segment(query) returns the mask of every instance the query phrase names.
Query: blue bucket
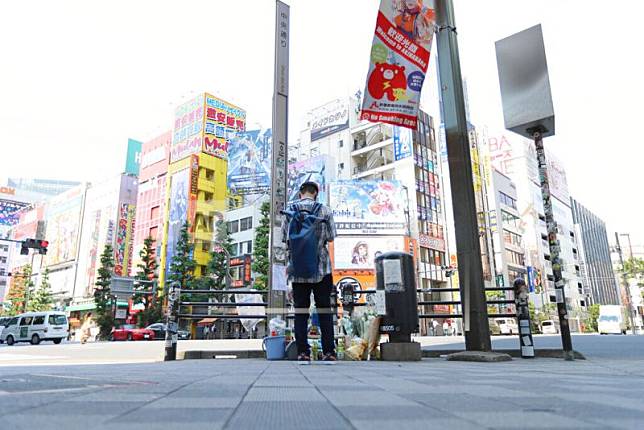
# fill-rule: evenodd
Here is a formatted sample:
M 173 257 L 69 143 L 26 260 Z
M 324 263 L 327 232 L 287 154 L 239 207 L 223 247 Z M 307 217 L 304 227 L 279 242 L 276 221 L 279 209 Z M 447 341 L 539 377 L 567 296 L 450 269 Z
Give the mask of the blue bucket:
M 263 349 L 266 353 L 266 360 L 283 360 L 285 357 L 285 336 L 272 336 L 270 337 L 264 337 L 262 345 Z

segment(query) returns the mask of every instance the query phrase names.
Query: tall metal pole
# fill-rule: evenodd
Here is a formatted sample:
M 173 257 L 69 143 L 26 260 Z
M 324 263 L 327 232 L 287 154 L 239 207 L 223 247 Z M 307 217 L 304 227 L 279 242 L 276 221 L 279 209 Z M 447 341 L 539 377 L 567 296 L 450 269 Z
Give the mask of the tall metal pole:
M 275 314 L 283 316 L 286 311 L 286 287 L 285 283 L 286 261 L 286 249 L 281 240 L 281 211 L 285 209 L 287 193 L 288 159 L 288 115 L 289 59 L 290 10 L 289 6 L 278 0 L 276 4 L 275 29 L 275 55 L 273 109 L 272 128 L 273 132 L 271 202 L 269 248 L 270 263 L 268 276 L 269 290 L 268 301 L 269 305 L 268 318 Z M 278 279 L 274 278 L 277 273 L 281 274 Z
M 630 292 L 630 288 L 628 284 L 627 275 L 625 269 L 622 249 L 619 240 L 620 233 L 615 232 L 616 244 L 616 249 L 617 249 L 620 261 L 622 275 L 622 279 L 625 291 L 627 301 L 626 305 L 628 309 L 629 321 L 633 335 L 637 334 L 635 327 L 633 315 L 634 313 Z
M 445 128 L 453 205 L 460 288 L 463 313 L 466 350 L 471 351 L 490 351 L 491 347 L 487 309 L 484 285 L 478 224 L 473 183 L 473 176 L 464 100 L 453 5 L 451 0 L 436 0 L 437 22 L 440 29 L 437 36 L 439 76 L 442 94 L 442 111 Z
M 574 359 L 572 344 L 569 325 L 565 295 L 565 283 L 563 279 L 561 260 L 559 256 L 560 252 L 559 242 L 557 238 L 557 225 L 554 220 L 545 153 L 542 134 L 543 130 L 542 129 L 532 130 L 534 139 L 538 164 L 544 210 L 548 235 L 548 239 L 551 262 L 555 285 L 556 298 L 561 334 L 564 359 L 569 361 Z

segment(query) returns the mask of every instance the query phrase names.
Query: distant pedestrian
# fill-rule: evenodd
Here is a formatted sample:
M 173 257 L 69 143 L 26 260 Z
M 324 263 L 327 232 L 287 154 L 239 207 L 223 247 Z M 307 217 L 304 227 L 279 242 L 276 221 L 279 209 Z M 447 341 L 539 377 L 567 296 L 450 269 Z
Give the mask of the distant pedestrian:
M 86 315 L 86 316 L 82 324 L 80 329 L 81 333 L 80 342 L 81 344 L 85 344 L 91 337 L 92 320 L 92 316 L 91 312 Z
M 432 335 L 436 336 L 438 335 L 438 331 L 439 325 L 438 321 L 434 319 L 432 319 Z
M 205 325 L 203 328 L 203 337 L 204 339 L 208 339 L 209 334 L 209 330 L 208 325 Z
M 448 336 L 449 334 L 449 325 L 447 321 L 444 321 L 442 325 L 443 332 L 443 336 Z
M 308 342 L 308 325 L 311 291 L 314 296 L 322 337 L 323 361 L 336 361 L 331 300 L 331 294 L 334 288 L 331 273 L 331 266 L 327 244 L 333 241 L 336 235 L 332 212 L 329 207 L 318 202 L 319 186 L 314 182 L 303 182 L 299 189 L 299 199 L 289 204 L 282 222 L 282 241 L 287 244 L 289 260 L 288 277 L 292 282 L 295 313 L 295 325 L 294 329 L 299 361 L 310 361 L 310 348 Z

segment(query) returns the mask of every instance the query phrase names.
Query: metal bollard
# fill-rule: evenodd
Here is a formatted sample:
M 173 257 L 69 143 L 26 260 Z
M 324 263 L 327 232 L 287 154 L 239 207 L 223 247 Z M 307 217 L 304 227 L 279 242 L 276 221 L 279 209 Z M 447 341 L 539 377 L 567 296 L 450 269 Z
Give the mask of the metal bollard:
M 517 278 L 513 283 L 515 298 L 516 310 L 518 322 L 520 342 L 521 356 L 523 358 L 534 358 L 534 345 L 531 330 L 531 324 L 528 303 L 528 288 L 523 278 Z
M 177 316 L 178 310 L 178 304 L 180 299 L 181 287 L 178 283 L 175 283 L 170 286 L 167 305 L 166 322 L 165 351 L 164 361 L 171 361 L 176 360 L 177 351 L 178 329 L 178 320 Z

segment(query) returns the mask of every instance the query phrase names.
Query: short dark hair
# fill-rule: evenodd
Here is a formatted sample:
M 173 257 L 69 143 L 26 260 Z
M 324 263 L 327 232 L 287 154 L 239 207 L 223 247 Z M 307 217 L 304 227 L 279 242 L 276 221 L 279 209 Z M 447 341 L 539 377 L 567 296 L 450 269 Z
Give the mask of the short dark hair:
M 300 193 L 312 194 L 318 194 L 318 189 L 316 185 L 311 183 L 305 183 L 301 185 L 299 189 Z

